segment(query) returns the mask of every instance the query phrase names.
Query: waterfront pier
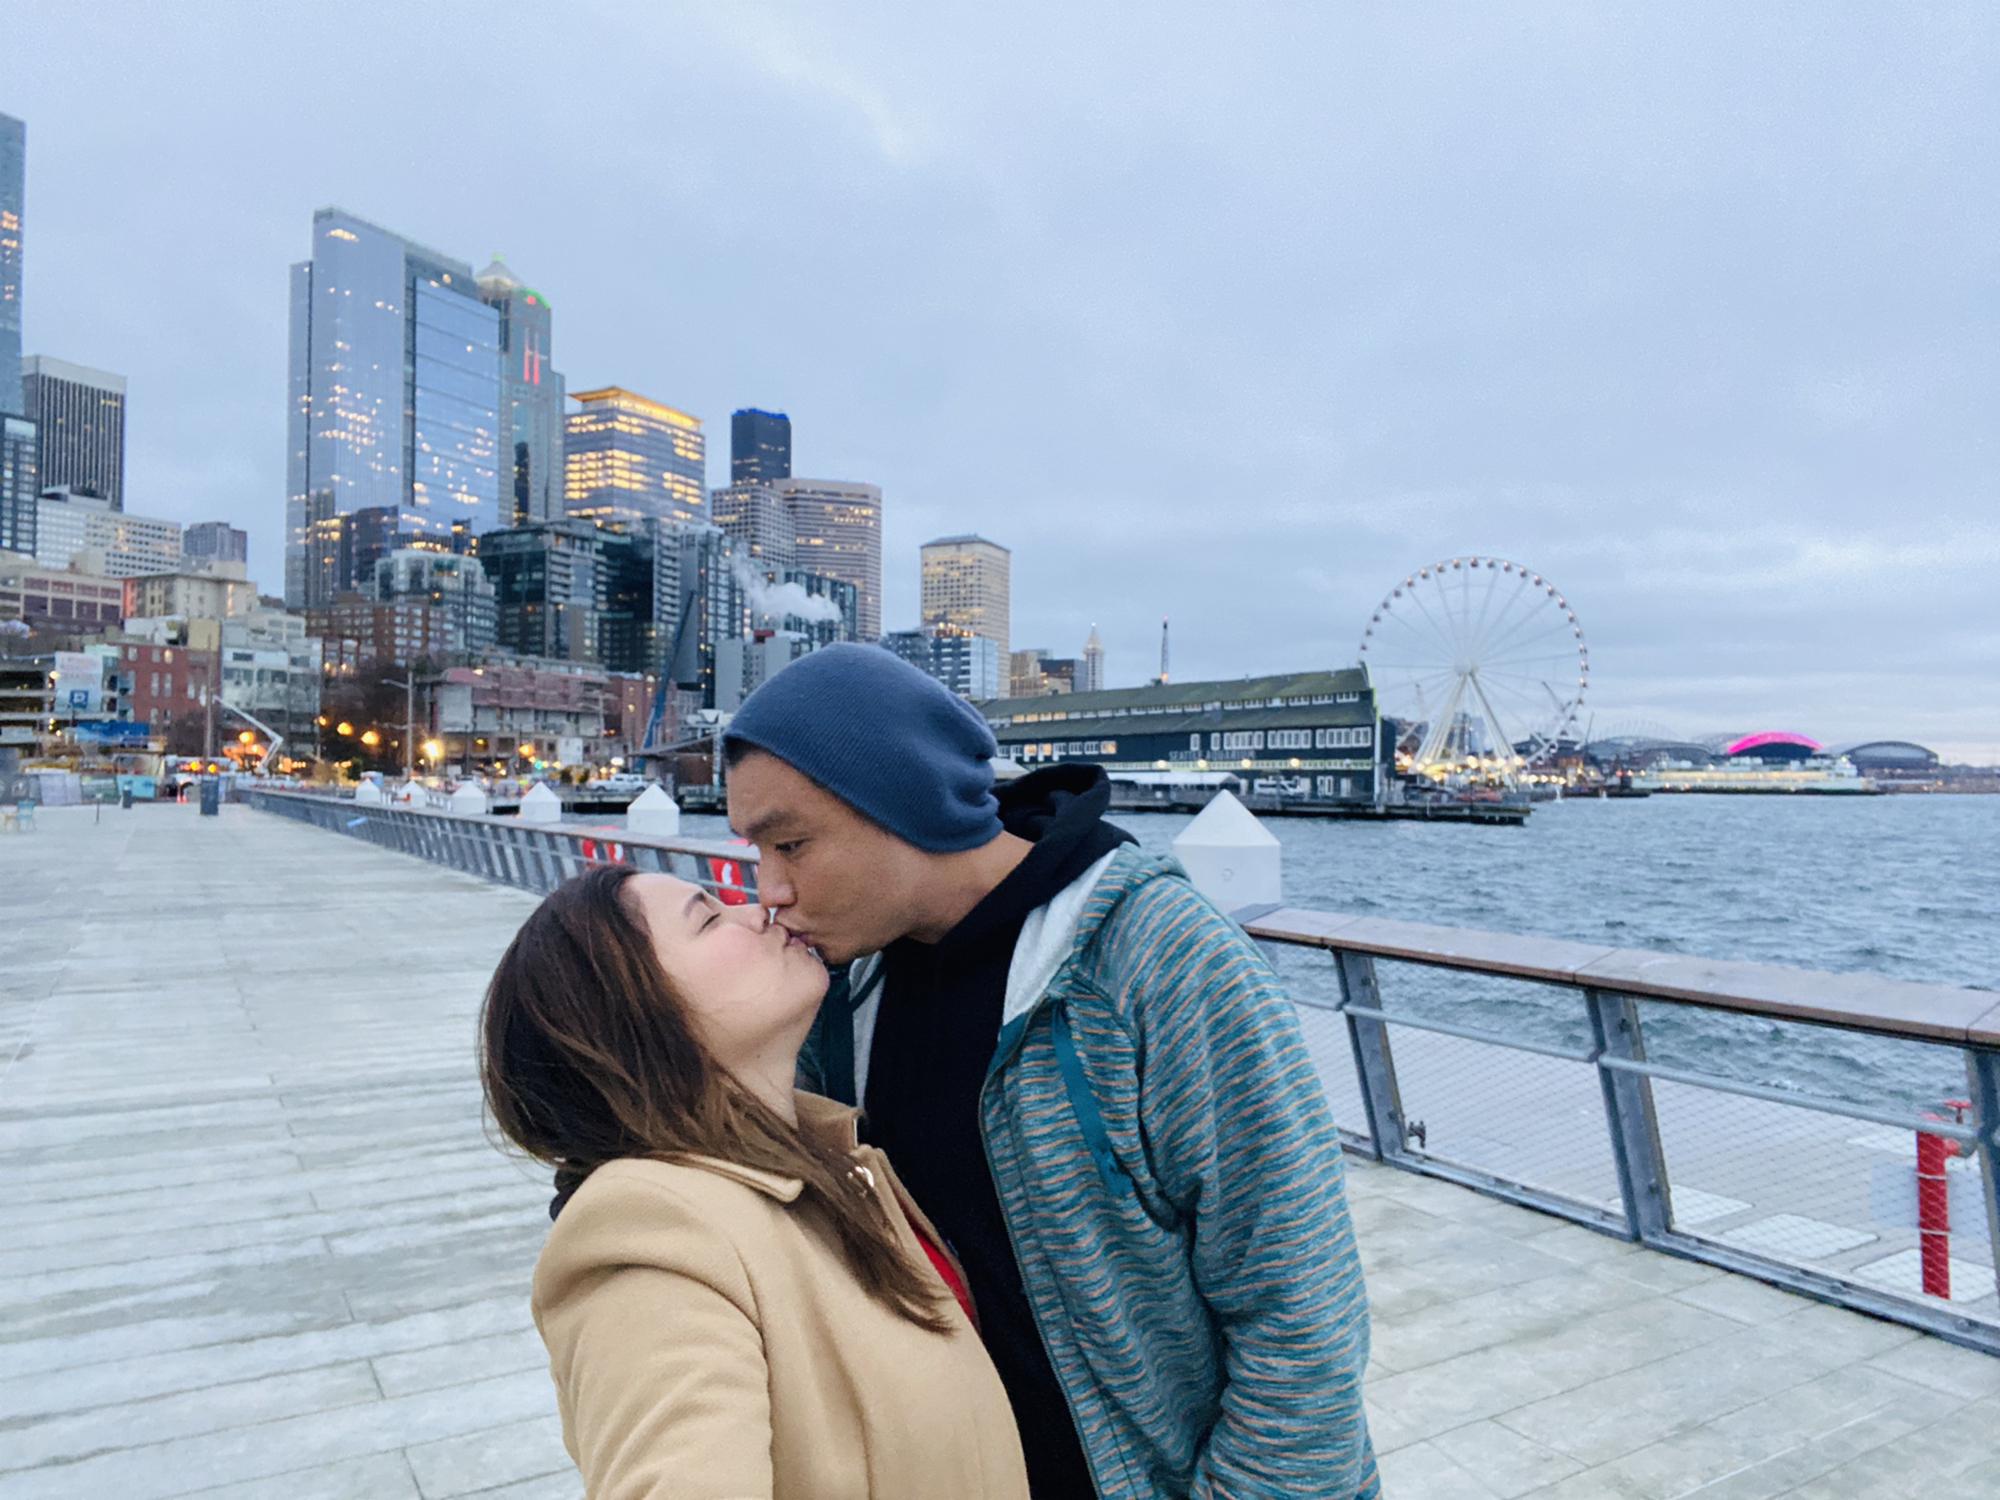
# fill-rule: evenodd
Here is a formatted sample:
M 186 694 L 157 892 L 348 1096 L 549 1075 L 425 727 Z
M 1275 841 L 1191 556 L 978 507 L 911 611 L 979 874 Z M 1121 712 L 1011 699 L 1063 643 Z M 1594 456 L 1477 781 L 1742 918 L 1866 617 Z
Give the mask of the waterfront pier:
M 191 807 L 45 809 L 34 831 L 0 843 L 0 1500 L 163 1500 L 176 1496 L 309 1500 L 575 1500 L 582 1488 L 560 1445 L 552 1390 L 527 1308 L 529 1272 L 547 1226 L 545 1177 L 503 1155 L 481 1127 L 473 1022 L 491 965 L 536 896 L 471 871 L 557 873 L 539 843 L 583 833 L 517 830 L 494 820 L 431 819 L 421 859 L 363 838 L 400 812 L 309 821 L 232 804 L 208 819 Z M 1369 1405 L 1389 1500 L 1964 1496 L 2000 1492 L 2000 1359 L 1912 1327 L 1792 1293 L 1719 1265 L 1655 1250 L 1439 1177 L 1371 1161 L 1357 1148 L 1348 1180 L 1374 1313 Z M 1420 1053 L 1408 1051 L 1405 1088 L 1418 1089 Z M 1369 1133 L 1336 1089 L 1343 1126 Z

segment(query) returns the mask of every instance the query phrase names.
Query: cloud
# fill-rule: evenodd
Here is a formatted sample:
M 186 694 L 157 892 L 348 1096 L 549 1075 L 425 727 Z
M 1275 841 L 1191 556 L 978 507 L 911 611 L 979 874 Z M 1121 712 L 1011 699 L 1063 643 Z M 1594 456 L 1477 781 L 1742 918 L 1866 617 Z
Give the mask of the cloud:
M 475 261 L 496 248 L 555 305 L 555 363 L 573 383 L 624 383 L 699 414 L 719 450 L 735 405 L 789 410 L 799 471 L 884 486 L 886 626 L 915 623 L 917 544 L 944 531 L 979 530 L 1014 549 L 1013 636 L 1073 652 L 1096 621 L 1115 683 L 1156 670 L 1159 616 L 1173 616 L 1176 676 L 1219 676 L 1348 662 L 1374 602 L 1412 567 L 1468 551 L 1518 559 L 1559 582 L 1587 628 L 1601 702 L 1694 727 L 1781 718 L 1824 739 L 1921 727 L 1942 742 L 2000 742 L 1994 589 L 2000 162 L 1989 146 L 2000 73 L 2000 15 L 1985 7 L 1829 11 L 1822 7 L 1398 10 L 1060 7 L 572 7 L 522 26 L 479 27 L 378 2 L 299 14 L 267 37 L 230 9 L 57 8 L 0 0 L 0 108 L 29 119 L 28 344 L 130 376 L 133 509 L 251 526 L 253 574 L 275 585 L 283 504 L 287 264 L 305 253 L 311 209 L 334 201 Z

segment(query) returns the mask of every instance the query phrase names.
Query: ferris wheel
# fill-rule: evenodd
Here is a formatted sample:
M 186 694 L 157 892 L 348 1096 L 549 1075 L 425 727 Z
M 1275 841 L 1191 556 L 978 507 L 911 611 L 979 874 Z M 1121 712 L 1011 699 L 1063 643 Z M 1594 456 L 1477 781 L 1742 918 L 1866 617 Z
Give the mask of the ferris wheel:
M 1427 566 L 1408 576 L 1376 607 L 1359 646 L 1383 712 L 1403 722 L 1407 739 L 1397 749 L 1419 773 L 1441 775 L 1455 771 L 1495 776 L 1510 783 L 1551 752 L 1565 733 L 1574 728 L 1589 685 L 1588 649 L 1579 621 L 1563 595 L 1541 575 L 1518 563 L 1485 556 L 1459 556 Z

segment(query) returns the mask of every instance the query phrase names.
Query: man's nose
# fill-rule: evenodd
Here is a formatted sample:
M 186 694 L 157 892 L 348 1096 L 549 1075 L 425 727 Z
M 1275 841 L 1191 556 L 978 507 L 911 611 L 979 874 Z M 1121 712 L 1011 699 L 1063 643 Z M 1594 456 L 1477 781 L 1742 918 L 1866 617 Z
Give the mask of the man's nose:
M 780 861 L 768 857 L 759 863 L 756 881 L 758 903 L 767 908 L 785 908 L 795 903 L 796 894 Z

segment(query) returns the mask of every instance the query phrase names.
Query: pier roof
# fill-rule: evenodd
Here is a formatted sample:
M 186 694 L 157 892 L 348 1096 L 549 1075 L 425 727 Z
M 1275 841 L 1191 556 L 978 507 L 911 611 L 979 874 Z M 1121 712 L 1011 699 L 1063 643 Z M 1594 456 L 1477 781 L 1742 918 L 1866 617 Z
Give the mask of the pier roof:
M 1330 698 L 1347 693 L 1367 694 L 1371 687 L 1364 669 L 1349 668 L 1236 679 L 1170 683 L 1028 698 L 993 699 L 977 706 L 990 722 L 1000 724 L 1027 714 L 1062 712 L 1073 715 L 1127 711 L 1160 711 L 1177 707 L 1196 711 L 1213 702 L 1228 707 L 1269 706 L 1272 700 Z
M 573 1500 L 582 1487 L 563 1452 L 545 1356 L 528 1317 L 529 1270 L 547 1229 L 545 1176 L 498 1153 L 482 1130 L 472 1039 L 482 985 L 534 897 L 320 829 L 232 805 L 205 820 L 191 807 L 43 809 L 33 833 L 0 837 L 0 1039 L 11 1062 L 0 1102 L 0 1500 L 249 1500 L 268 1496 Z M 1374 1314 L 1368 1405 L 1389 1496 L 1465 1497 L 1981 1495 L 2000 1491 L 2000 1360 L 1357 1157 L 1347 1181 Z

